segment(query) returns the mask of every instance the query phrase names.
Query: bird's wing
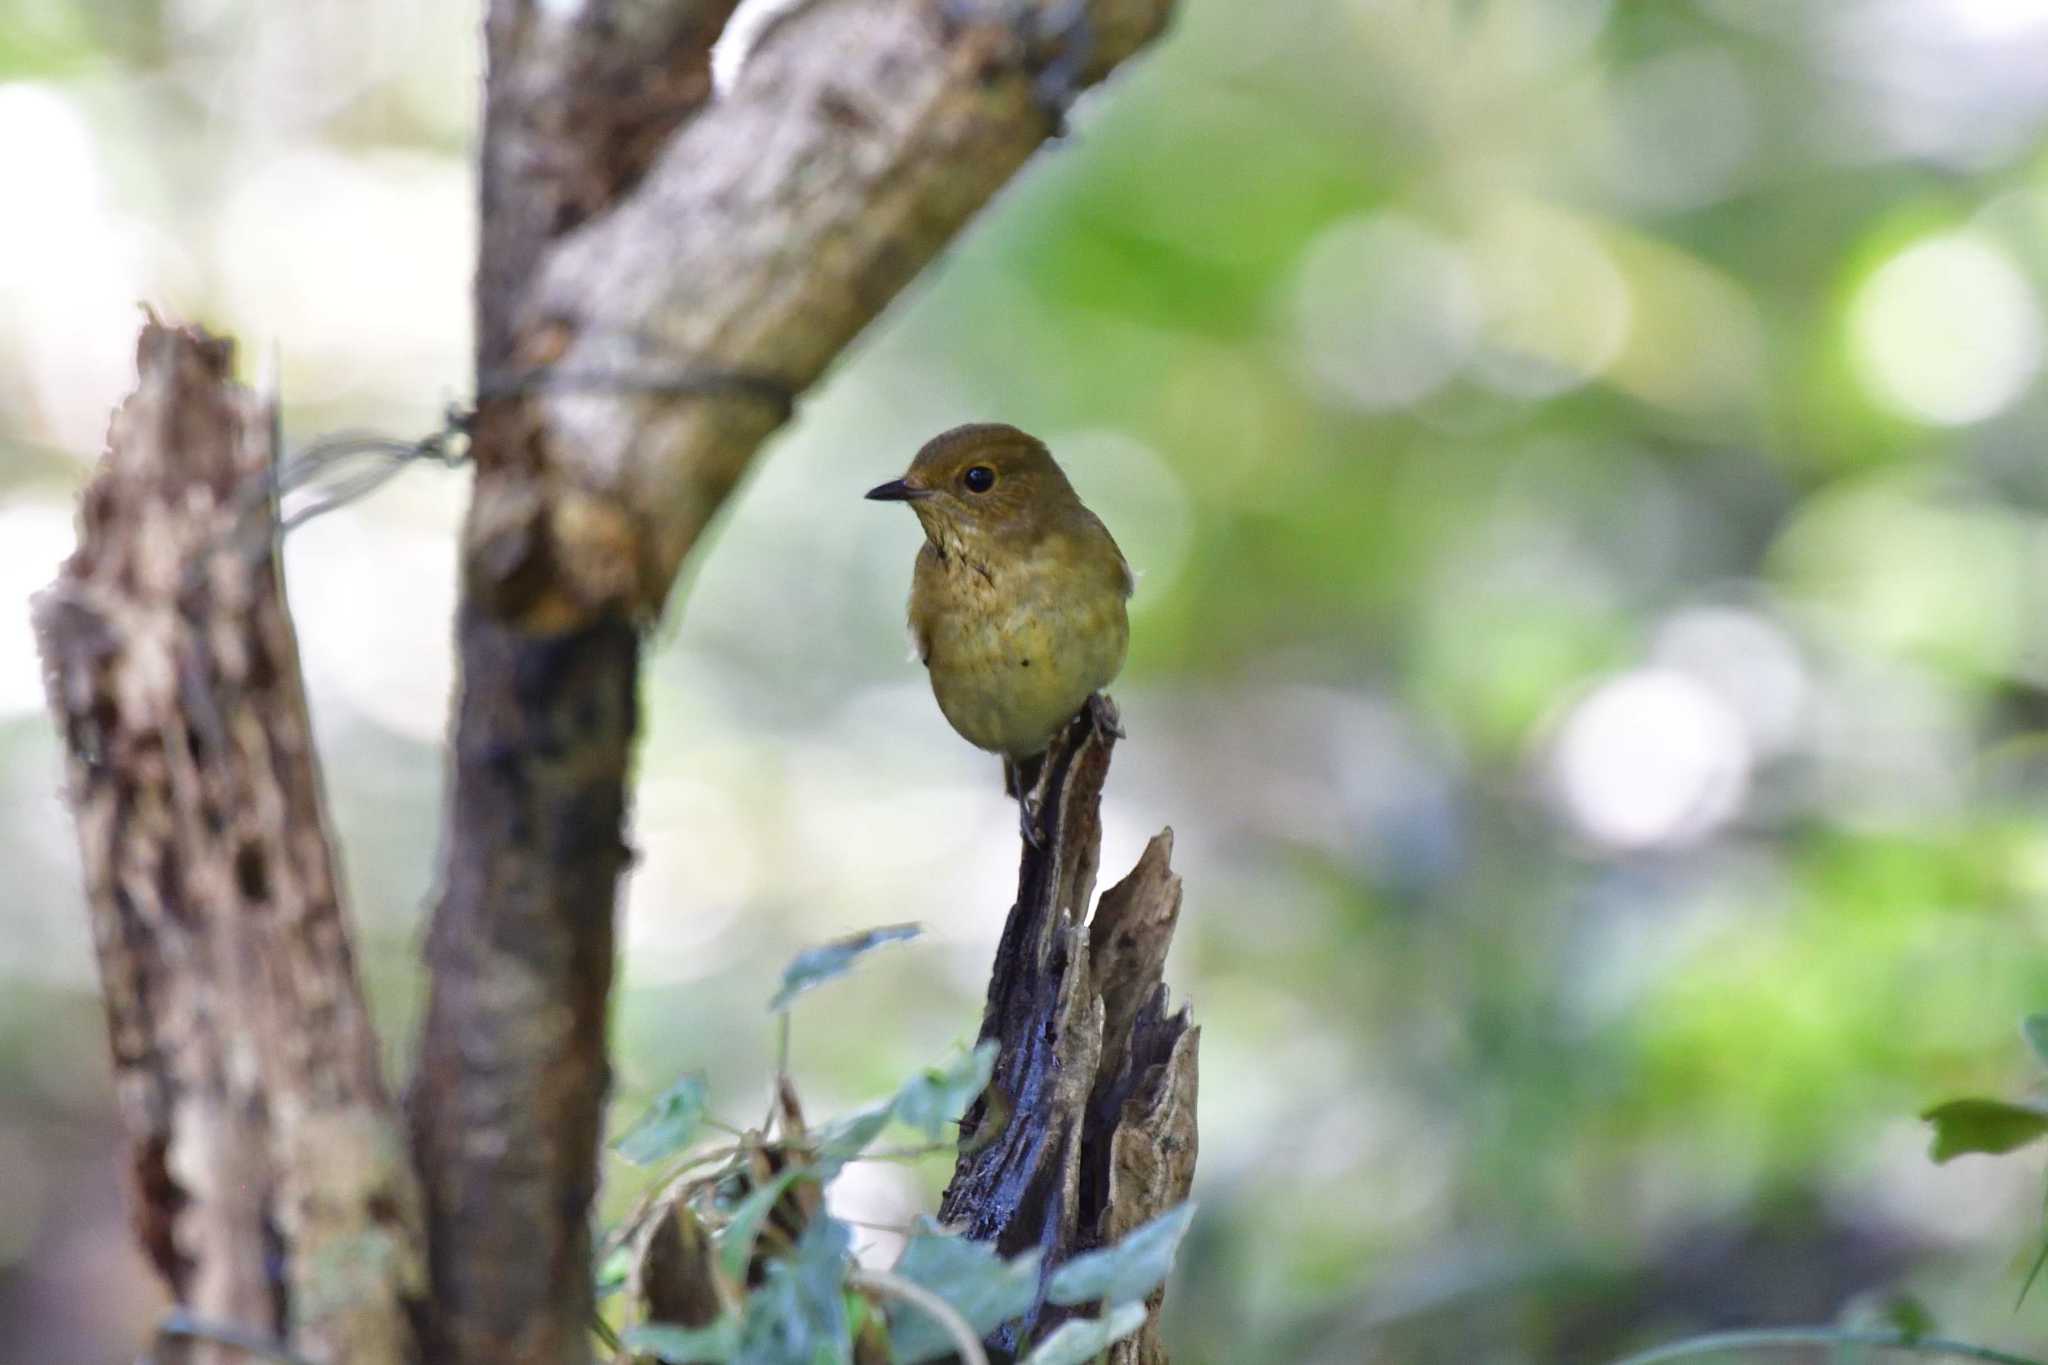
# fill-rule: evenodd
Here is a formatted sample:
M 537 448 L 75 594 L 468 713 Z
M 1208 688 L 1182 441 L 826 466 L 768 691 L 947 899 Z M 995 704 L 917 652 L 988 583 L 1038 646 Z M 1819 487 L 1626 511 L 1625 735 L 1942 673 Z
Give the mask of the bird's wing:
M 1089 521 L 1115 554 L 1120 580 L 1120 589 L 1124 598 L 1129 599 L 1133 594 L 1136 583 L 1136 575 L 1106 526 L 1091 510 L 1083 509 Z
M 908 603 L 906 624 L 913 659 L 928 667 L 930 662 L 931 646 L 929 623 L 926 612 L 920 608 L 930 600 L 928 586 L 931 576 L 939 572 L 941 567 L 937 551 L 928 541 L 919 551 L 914 570 L 912 591 Z

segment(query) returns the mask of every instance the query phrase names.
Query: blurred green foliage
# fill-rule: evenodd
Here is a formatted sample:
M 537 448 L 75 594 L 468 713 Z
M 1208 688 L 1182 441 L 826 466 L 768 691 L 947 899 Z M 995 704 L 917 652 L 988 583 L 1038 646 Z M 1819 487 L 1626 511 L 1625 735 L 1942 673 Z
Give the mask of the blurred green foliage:
M 991 1084 L 997 1044 L 984 1041 L 948 1064 L 911 1074 L 889 1099 L 817 1125 L 803 1118 L 797 1077 L 780 1070 L 775 1111 L 767 1125 L 750 1130 L 710 1120 L 725 1136 L 699 1143 L 709 1096 L 701 1075 L 684 1076 L 611 1146 L 621 1158 L 651 1173 L 630 1212 L 603 1232 L 594 1267 L 600 1313 L 592 1328 L 606 1347 L 627 1346 L 678 1365 L 843 1365 L 886 1344 L 888 1356 L 904 1365 L 960 1357 L 954 1348 L 1004 1333 L 1023 1365 L 1082 1365 L 1146 1324 L 1146 1300 L 1165 1283 L 1196 1211 L 1191 1201 L 1172 1208 L 1042 1275 L 1040 1247 L 1009 1257 L 922 1218 L 892 1229 L 903 1248 L 882 1277 L 866 1275 L 853 1253 L 853 1227 L 820 1205 L 819 1194 L 851 1163 L 926 1161 L 936 1169 L 952 1165 L 963 1115 Z M 635 1260 L 657 1261 L 648 1228 L 669 1219 L 681 1229 L 681 1245 L 703 1248 L 701 1261 L 675 1249 L 663 1253 L 669 1301 L 713 1299 L 725 1306 L 712 1321 L 698 1325 L 638 1320 L 646 1308 L 621 1302 L 616 1291 L 639 1278 Z M 770 1004 L 787 1048 L 791 997 L 847 974 L 872 948 L 916 936 L 917 927 L 896 924 L 798 952 L 783 972 L 784 988 Z M 889 1151 L 874 1145 L 893 1125 L 917 1133 L 921 1143 Z M 1036 1331 L 1046 1302 L 1071 1310 L 1051 1331 Z

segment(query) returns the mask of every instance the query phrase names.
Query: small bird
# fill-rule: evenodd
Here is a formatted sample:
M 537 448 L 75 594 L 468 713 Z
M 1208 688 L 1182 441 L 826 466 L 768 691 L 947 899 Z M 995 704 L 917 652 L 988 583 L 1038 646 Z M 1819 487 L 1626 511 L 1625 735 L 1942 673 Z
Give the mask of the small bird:
M 1129 645 L 1126 601 L 1134 588 L 1132 572 L 1106 526 L 1082 502 L 1043 442 L 1008 424 L 969 424 L 941 433 L 921 447 L 905 476 L 868 491 L 868 499 L 907 502 L 927 536 L 916 558 L 908 611 L 911 635 L 943 715 L 964 739 L 1003 758 L 1006 790 L 1023 804 L 1027 838 L 1035 819 L 1030 794 L 1039 760 L 1060 728 L 1120 672 Z

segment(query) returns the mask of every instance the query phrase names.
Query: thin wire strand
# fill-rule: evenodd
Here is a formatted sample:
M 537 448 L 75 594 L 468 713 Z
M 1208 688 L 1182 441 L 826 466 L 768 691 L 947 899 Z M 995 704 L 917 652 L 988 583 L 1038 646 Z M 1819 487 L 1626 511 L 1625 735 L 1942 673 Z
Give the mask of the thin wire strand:
M 467 452 L 453 449 L 453 440 L 467 433 L 467 414 L 452 414 L 441 429 L 412 443 L 367 433 L 339 433 L 323 436 L 277 467 L 269 489 L 263 490 L 262 503 L 271 502 L 272 490 L 279 505 L 278 534 L 287 533 L 322 515 L 368 496 L 414 464 L 425 462 L 452 469 L 467 461 Z M 308 501 L 286 512 L 281 505 L 289 495 L 308 490 L 318 490 Z M 339 470 L 323 490 L 317 486 Z
M 258 514 L 255 529 L 267 554 L 272 536 L 285 534 L 318 517 L 370 495 L 411 466 L 423 462 L 454 469 L 469 460 L 468 444 L 478 408 L 488 402 L 544 393 L 611 393 L 669 397 L 743 397 L 770 405 L 783 420 L 793 412 L 797 390 L 785 381 L 764 371 L 712 366 L 688 366 L 656 371 L 568 371 L 554 368 L 485 372 L 479 376 L 474 407 L 449 407 L 440 428 L 412 442 L 373 433 L 343 431 L 320 436 L 254 481 L 235 534 L 242 535 L 250 513 Z M 285 497 L 312 486 L 338 468 L 366 460 L 372 463 L 335 480 L 321 495 L 287 512 L 281 507 Z

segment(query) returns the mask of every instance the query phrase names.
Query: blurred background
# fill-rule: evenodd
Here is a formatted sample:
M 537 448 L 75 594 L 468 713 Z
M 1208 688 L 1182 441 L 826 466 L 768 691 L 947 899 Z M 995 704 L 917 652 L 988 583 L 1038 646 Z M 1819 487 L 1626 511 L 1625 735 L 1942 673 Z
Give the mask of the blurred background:
M 2012 1307 L 2042 1219 L 2038 1159 L 1928 1161 L 1919 1108 L 1963 1092 L 2024 1096 L 2037 1081 L 2015 1023 L 2048 1002 L 2048 461 L 2048 81 L 2048 4 L 2038 0 L 1298 0 L 1261 6 L 1186 0 L 1170 38 L 1113 85 L 806 400 L 701 550 L 653 656 L 616 1028 L 622 1115 L 685 1069 L 707 1067 L 726 1117 L 754 1122 L 774 1052 L 764 1001 L 792 949 L 850 929 L 914 918 L 931 930 L 799 1007 L 793 1059 L 814 1113 L 867 1100 L 971 1037 L 1017 854 L 995 762 L 951 735 L 902 643 L 914 520 L 858 497 L 947 424 L 1000 418 L 1044 435 L 1141 571 L 1103 867 L 1113 878 L 1170 822 L 1188 898 L 1170 977 L 1203 1023 L 1201 1210 L 1168 1312 L 1181 1362 L 1582 1362 L 1706 1327 L 1836 1319 L 1912 1294 L 1950 1334 L 2048 1350 L 2048 1297 Z M 0 0 L 0 832 L 0 1355 L 52 1365 L 132 1359 L 162 1301 L 123 1227 L 103 1036 L 59 769 L 23 605 L 71 544 L 71 507 L 130 371 L 141 300 L 238 336 L 245 373 L 280 386 L 293 440 L 348 426 L 419 435 L 466 393 L 478 56 L 474 4 Z M 416 956 L 434 878 L 460 476 L 424 470 L 292 537 L 287 568 L 371 990 L 400 1077 L 422 996 Z M 842 1211 L 885 1224 L 931 1207 L 943 1169 L 865 1164 L 834 1188 Z

